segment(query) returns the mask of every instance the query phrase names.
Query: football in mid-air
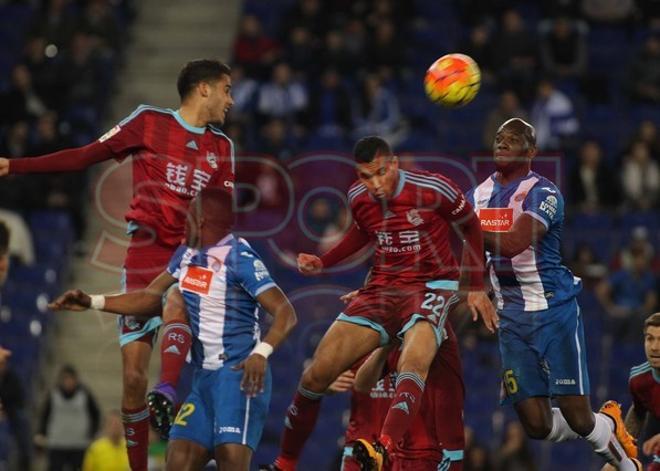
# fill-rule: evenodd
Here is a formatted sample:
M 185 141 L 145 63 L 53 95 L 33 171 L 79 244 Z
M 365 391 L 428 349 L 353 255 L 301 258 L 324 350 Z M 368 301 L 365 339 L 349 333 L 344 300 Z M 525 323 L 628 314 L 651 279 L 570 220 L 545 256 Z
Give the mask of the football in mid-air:
M 469 56 L 457 53 L 452 53 L 437 59 L 427 70 L 424 81 L 425 91 L 432 102 L 448 107 L 459 107 L 465 105 L 474 99 L 480 87 L 481 74 L 477 63 Z

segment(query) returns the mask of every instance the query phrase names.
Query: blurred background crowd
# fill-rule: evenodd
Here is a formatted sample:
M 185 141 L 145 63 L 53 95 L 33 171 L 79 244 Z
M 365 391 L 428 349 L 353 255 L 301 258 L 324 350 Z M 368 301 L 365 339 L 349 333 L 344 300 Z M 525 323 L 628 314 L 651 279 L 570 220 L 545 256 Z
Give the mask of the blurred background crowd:
M 658 309 L 660 214 L 660 2 L 652 0 L 411 0 L 245 0 L 228 62 L 232 65 L 234 105 L 224 129 L 236 144 L 240 204 L 254 207 L 242 225 L 249 235 L 256 229 L 278 226 L 289 200 L 283 168 L 301 195 L 325 184 L 344 192 L 354 175 L 349 165 L 338 166 L 329 156 L 348 156 L 355 139 L 377 133 L 390 141 L 406 167 L 430 168 L 457 179 L 466 191 L 472 183 L 456 170 L 487 159 L 496 129 L 508 117 L 524 117 L 536 127 L 540 154 L 566 197 L 568 212 L 563 236 L 565 262 L 585 283 L 580 299 L 585 316 L 593 403 L 612 397 L 629 404 L 626 391 L 629 368 L 644 361 L 640 328 L 644 318 Z M 0 1 L 0 156 L 25 158 L 88 143 L 109 127 L 114 91 L 130 85 L 120 79 L 140 15 L 149 16 L 129 0 Z M 0 297 L 0 344 L 13 352 L 0 371 L 0 382 L 12 370 L 24 392 L 15 406 L 19 419 L 6 410 L 0 425 L 0 470 L 14 449 L 13 460 L 31 460 L 31 428 L 38 430 L 37 412 L 42 406 L 44 353 L 57 324 L 46 312 L 46 300 L 67 285 L 72 256 L 87 256 L 84 240 L 90 180 L 86 172 L 53 176 L 14 177 L 0 181 L 0 217 L 13 233 L 7 251 L 13 265 Z M 294 389 L 303 362 L 340 308 L 337 295 L 362 284 L 363 266 L 311 281 L 298 276 L 291 266 L 291 255 L 300 250 L 326 250 L 346 226 L 349 216 L 336 192 L 324 191 L 304 199 L 296 220 L 274 234 L 252 239 L 278 281 L 293 298 L 302 320 L 296 337 L 303 339 L 273 357 L 275 387 L 270 418 L 258 456 L 266 460 L 274 456 L 284 411 Z M 460 332 L 467 392 L 465 417 L 467 429 L 466 471 L 476 470 L 593 469 L 598 464 L 581 444 L 543 445 L 528 443 L 509 410 L 499 409 L 498 357 L 495 339 L 468 325 Z M 454 110 L 440 109 L 425 98 L 422 81 L 426 68 L 442 54 L 459 51 L 473 57 L 483 72 L 481 89 L 473 104 Z M 304 463 L 332 467 L 341 439 L 346 397 L 328 400 L 320 428 L 311 441 Z M 98 412 L 87 443 L 99 427 Z

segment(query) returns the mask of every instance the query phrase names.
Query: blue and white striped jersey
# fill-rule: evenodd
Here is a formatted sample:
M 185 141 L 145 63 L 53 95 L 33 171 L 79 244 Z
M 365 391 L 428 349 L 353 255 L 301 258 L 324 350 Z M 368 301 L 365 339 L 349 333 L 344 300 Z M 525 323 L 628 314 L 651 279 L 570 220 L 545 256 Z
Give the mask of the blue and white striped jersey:
M 467 197 L 475 209 L 481 220 L 482 227 L 485 231 L 504 232 L 508 231 L 522 214 L 527 214 L 541 222 L 548 230 L 536 246 L 531 246 L 513 258 L 509 258 L 486 252 L 491 281 L 496 294 L 498 310 L 541 311 L 567 301 L 576 295 L 581 289 L 581 281 L 572 274 L 561 262 L 561 235 L 564 217 L 564 200 L 558 188 L 549 180 L 534 172 L 530 172 L 524 177 L 504 186 L 497 182 L 494 174 L 468 193 Z
M 179 281 L 179 289 L 184 297 L 193 337 L 191 356 L 193 365 L 210 370 L 216 370 L 226 365 L 234 365 L 246 358 L 260 338 L 257 296 L 276 285 L 259 256 L 244 239 L 236 238 L 230 234 L 215 245 L 201 249 L 195 249 L 182 245 L 177 249 L 170 262 L 167 271 Z

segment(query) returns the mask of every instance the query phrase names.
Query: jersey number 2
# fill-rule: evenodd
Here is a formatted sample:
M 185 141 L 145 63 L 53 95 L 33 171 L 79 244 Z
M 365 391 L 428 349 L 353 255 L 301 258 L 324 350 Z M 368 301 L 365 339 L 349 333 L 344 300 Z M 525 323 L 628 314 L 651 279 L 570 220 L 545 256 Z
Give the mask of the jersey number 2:
M 174 421 L 174 425 L 187 426 L 187 419 L 195 410 L 195 405 L 191 403 L 186 403 L 182 405 L 182 406 Z

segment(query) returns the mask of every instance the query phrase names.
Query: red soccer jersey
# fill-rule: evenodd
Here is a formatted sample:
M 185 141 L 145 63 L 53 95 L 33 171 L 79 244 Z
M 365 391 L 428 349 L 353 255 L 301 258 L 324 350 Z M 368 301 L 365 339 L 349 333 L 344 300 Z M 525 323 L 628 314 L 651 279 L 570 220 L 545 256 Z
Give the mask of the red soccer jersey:
M 152 228 L 163 245 L 174 247 L 179 245 L 183 236 L 187 210 L 190 200 L 204 187 L 219 187 L 231 192 L 233 188 L 234 176 L 233 144 L 229 138 L 218 129 L 210 125 L 202 128 L 189 125 L 173 110 L 141 105 L 129 116 L 99 139 L 119 161 L 132 156 L 133 184 L 133 198 L 128 212 L 125 217 L 127 221 Z
M 647 412 L 660 421 L 660 374 L 651 367 L 648 361 L 642 364 L 632 368 L 629 381 L 629 387 L 635 408 L 639 412 Z
M 456 185 L 444 176 L 423 171 L 399 171 L 399 184 L 392 198 L 383 202 L 370 195 L 365 185 L 357 182 L 350 187 L 348 196 L 355 224 L 376 243 L 370 285 L 387 286 L 434 280 L 459 280 L 459 269 L 451 250 L 449 233 L 451 222 L 463 219 L 472 212 L 472 208 Z
M 348 427 L 345 436 L 345 441 L 347 444 L 361 438 L 367 438 L 372 442 L 378 439 L 380 435 L 381 429 L 395 393 L 395 383 L 396 373 L 391 373 L 386 375 L 378 381 L 369 393 L 361 393 L 353 390 L 351 397 L 351 412 Z

